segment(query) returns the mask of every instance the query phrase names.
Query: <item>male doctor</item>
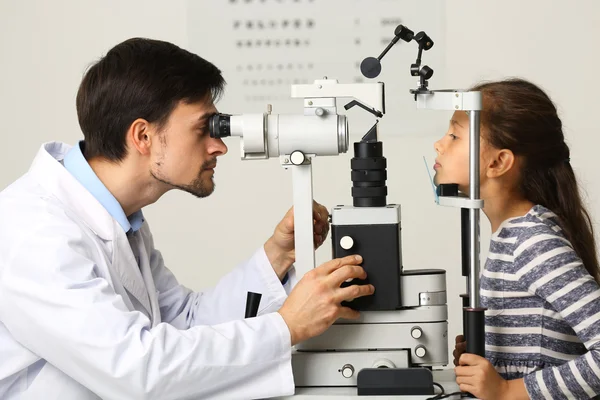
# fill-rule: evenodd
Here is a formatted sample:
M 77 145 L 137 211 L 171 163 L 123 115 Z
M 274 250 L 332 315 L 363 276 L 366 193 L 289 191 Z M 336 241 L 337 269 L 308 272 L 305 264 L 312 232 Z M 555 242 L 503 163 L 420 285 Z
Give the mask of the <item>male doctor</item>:
M 339 287 L 347 279 L 367 277 L 356 256 L 333 260 L 314 269 L 297 282 L 294 276 L 293 212 L 287 214 L 264 245 L 245 263 L 223 278 L 213 290 L 197 294 L 179 284 L 163 262 L 141 210 L 172 189 L 181 189 L 201 198 L 210 195 L 214 187 L 212 178 L 217 158 L 228 150 L 221 140 L 209 137 L 207 119 L 217 111 L 212 101 L 221 93 L 224 81 L 218 68 L 203 59 L 167 42 L 133 38 L 114 47 L 86 72 L 76 97 L 77 112 L 84 140 L 72 147 L 58 142 L 43 144 L 27 173 L 0 193 L 0 398 L 5 399 L 250 399 L 292 394 L 291 346 L 325 331 L 338 317 L 357 318 L 357 312 L 339 305 L 342 301 L 374 293 L 371 285 Z M 247 290 L 263 293 L 258 317 L 242 319 Z M 320 246 L 328 230 L 326 208 L 315 204 L 315 243 Z

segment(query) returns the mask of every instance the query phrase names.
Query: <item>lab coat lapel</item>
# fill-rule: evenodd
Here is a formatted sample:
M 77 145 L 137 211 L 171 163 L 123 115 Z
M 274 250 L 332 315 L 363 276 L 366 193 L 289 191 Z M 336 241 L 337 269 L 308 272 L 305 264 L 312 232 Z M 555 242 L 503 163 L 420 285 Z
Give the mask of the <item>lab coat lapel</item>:
M 124 287 L 145 309 L 149 317 L 152 317 L 152 309 L 145 282 L 141 273 L 127 237 L 124 231 L 119 226 L 115 228 L 115 238 L 112 265 L 113 269 L 118 275 Z

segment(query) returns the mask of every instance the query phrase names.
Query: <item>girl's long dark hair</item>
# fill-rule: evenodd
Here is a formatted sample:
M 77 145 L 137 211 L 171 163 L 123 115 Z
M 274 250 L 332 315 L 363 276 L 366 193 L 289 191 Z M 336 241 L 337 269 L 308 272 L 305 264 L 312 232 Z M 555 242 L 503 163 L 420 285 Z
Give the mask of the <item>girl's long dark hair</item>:
M 570 163 L 570 150 L 564 139 L 561 122 L 555 106 L 547 94 L 533 83 L 520 79 L 507 80 L 480 84 L 472 89 L 481 91 L 483 96 L 483 109 L 481 116 L 484 135 L 491 145 L 499 149 L 508 149 L 523 159 L 523 168 L 521 172 L 520 190 L 524 197 L 535 204 L 539 204 L 549 209 L 557 215 L 565 236 L 570 242 L 586 268 L 596 281 L 600 282 L 600 274 L 591 219 L 583 204 L 575 175 Z

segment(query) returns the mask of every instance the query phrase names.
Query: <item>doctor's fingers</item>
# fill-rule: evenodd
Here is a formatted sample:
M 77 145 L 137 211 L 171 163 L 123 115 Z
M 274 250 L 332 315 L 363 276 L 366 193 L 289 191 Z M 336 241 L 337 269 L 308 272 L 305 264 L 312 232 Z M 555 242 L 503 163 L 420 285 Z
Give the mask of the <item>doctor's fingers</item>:
M 357 298 L 374 294 L 375 289 L 373 285 L 368 284 L 366 285 L 353 285 L 346 287 L 338 289 L 335 294 L 335 301 L 340 303 L 343 301 L 351 301 Z
M 314 232 L 324 237 L 326 237 L 329 230 L 328 210 L 321 206 L 320 208 L 313 208 L 313 220 Z
M 329 224 L 328 222 L 318 221 L 314 221 L 313 226 L 313 233 L 317 235 L 320 235 L 325 237 L 329 231 Z
M 327 222 L 329 216 L 328 209 L 322 205 L 313 200 L 313 218 L 318 221 L 322 221 Z
M 334 271 L 339 269 L 347 265 L 359 265 L 362 261 L 362 257 L 358 255 L 352 255 L 341 258 L 337 258 L 329 261 L 321 265 L 313 270 L 316 274 L 321 275 L 330 275 Z
M 338 315 L 338 318 L 351 319 L 357 319 L 361 316 L 359 312 L 348 307 L 340 307 Z
M 361 266 L 357 265 L 345 265 L 340 268 L 334 271 L 328 276 L 327 280 L 332 283 L 335 287 L 339 287 L 345 281 L 358 278 L 362 280 L 366 279 L 367 275 L 365 271 Z

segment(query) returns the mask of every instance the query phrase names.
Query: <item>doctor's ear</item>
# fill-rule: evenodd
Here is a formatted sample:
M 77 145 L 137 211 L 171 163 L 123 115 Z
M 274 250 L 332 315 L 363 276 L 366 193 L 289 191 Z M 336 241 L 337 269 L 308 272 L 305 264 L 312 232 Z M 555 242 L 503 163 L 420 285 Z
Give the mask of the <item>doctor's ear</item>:
M 150 149 L 152 144 L 153 134 L 150 123 L 144 119 L 139 118 L 134 121 L 131 125 L 127 133 L 127 140 L 132 148 L 131 150 L 135 150 L 141 155 L 146 155 L 150 154 Z

